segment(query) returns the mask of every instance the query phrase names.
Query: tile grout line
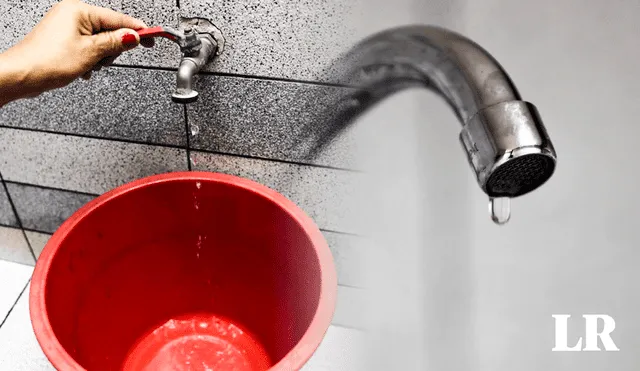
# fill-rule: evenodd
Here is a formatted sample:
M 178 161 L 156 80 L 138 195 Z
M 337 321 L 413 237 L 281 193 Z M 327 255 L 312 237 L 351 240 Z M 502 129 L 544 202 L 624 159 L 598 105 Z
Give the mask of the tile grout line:
M 188 121 L 187 104 L 183 104 L 184 119 L 185 123 L 186 145 L 187 165 L 188 171 L 192 171 L 192 166 L 190 156 L 190 134 L 189 136 L 190 130 L 189 123 Z
M 337 327 L 350 330 L 363 332 L 367 331 L 363 328 L 362 328 L 355 326 L 340 324 L 335 323 L 331 323 L 331 326 Z
M 32 247 L 22 223 L 21 219 L 19 215 L 16 207 L 11 196 L 7 185 L 1 173 L 0 174 L 0 181 L 7 195 L 7 198 L 9 202 L 16 219 L 18 226 L 20 229 L 31 254 L 34 260 L 34 265 L 37 261 L 37 258 Z
M 0 128 L 18 130 L 39 133 L 51 134 L 89 139 L 110 141 L 151 146 L 176 149 L 184 149 L 184 145 L 157 142 L 151 141 L 135 140 L 123 138 L 111 137 L 105 137 L 94 135 L 59 131 L 25 127 L 15 126 L 0 124 Z
M 25 226 L 24 230 L 28 232 L 34 232 L 44 234 L 52 235 L 55 232 L 51 232 L 37 229 L 33 228 L 26 228 Z M 16 229 L 19 229 L 14 226 L 4 224 L 0 223 L 0 227 Z M 5 259 L 0 259 L 0 260 L 4 260 Z M 16 264 L 20 264 L 22 263 L 18 263 Z
M 365 237 L 347 232 L 344 232 L 329 230 L 322 228 L 317 228 L 322 232 L 331 233 L 346 236 L 358 237 L 359 238 L 363 238 Z M 26 231 L 52 235 L 56 231 L 52 232 L 28 227 L 21 228 Z M 27 184 L 22 182 L 21 185 L 37 188 L 41 188 L 48 189 L 48 188 L 37 185 Z M 0 223 L 0 227 L 11 228 L 16 228 L 16 226 Z M 78 192 L 59 189 L 53 189 L 59 191 L 77 194 Z M 9 181 L 8 183 L 14 183 Z M 346 284 L 342 286 L 347 286 Z
M 0 324 L 0 330 L 2 327 L 8 319 L 13 310 L 16 306 L 18 302 L 28 287 L 31 280 L 31 276 L 26 283 L 26 284 L 18 296 L 16 300 L 13 304 Z
M 344 84 L 318 81 L 271 77 L 266 76 L 242 74 L 236 73 L 222 72 L 200 71 L 197 75 L 210 76 L 214 76 L 229 77 L 243 79 L 251 79 L 287 83 L 295 83 L 309 85 L 349 89 L 358 89 L 358 86 L 352 86 Z M 160 71 L 173 72 L 177 72 L 177 68 L 173 67 L 149 66 L 114 63 L 109 67 L 132 69 L 139 69 Z
M 96 136 L 47 130 L 21 127 L 11 126 L 0 124 L 0 128 L 12 130 L 16 130 L 47 134 L 68 136 L 89 139 L 133 144 L 176 149 L 185 149 L 184 145 L 177 145 L 162 143 L 138 141 L 129 139 L 119 138 L 100 137 Z M 278 159 L 265 157 L 224 152 L 198 148 L 192 148 L 192 150 L 205 153 L 225 156 L 265 161 L 293 165 L 341 171 L 351 173 L 362 173 L 362 171 L 358 170 L 333 166 Z
M 72 193 L 76 195 L 79 195 L 93 197 L 99 197 L 101 194 L 97 194 L 84 192 L 56 187 L 47 186 L 45 185 L 35 184 L 17 181 L 5 180 L 6 184 L 12 184 L 21 186 L 39 188 L 39 189 L 56 191 L 68 193 Z

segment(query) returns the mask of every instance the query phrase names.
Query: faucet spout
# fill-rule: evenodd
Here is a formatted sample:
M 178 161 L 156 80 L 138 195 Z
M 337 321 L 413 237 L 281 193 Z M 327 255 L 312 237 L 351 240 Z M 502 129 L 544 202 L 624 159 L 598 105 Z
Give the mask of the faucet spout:
M 198 47 L 186 52 L 181 61 L 178 69 L 176 81 L 176 89 L 172 95 L 172 100 L 177 103 L 191 103 L 196 101 L 198 97 L 198 92 L 193 89 L 193 81 L 195 76 L 210 59 L 215 54 L 217 47 L 216 42 L 208 35 L 198 35 Z
M 446 29 L 432 26 L 406 26 L 381 32 L 362 41 L 346 53 L 330 70 L 340 75 L 340 81 L 357 88 L 347 99 L 341 99 L 337 107 L 332 107 L 333 112 L 323 116 L 324 122 L 316 132 L 315 144 L 310 156 L 315 155 L 365 110 L 398 91 L 417 86 L 428 88 L 436 92 L 448 102 L 462 126 L 460 139 L 481 188 L 489 197 L 517 197 L 533 191 L 547 181 L 553 173 L 556 165 L 556 153 L 535 106 L 523 100 L 507 73 L 489 53 L 470 39 Z

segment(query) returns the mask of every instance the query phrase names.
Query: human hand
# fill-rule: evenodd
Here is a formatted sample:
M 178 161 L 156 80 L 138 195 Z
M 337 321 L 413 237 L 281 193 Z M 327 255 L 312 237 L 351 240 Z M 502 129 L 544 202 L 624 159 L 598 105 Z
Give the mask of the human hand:
M 32 31 L 19 43 L 0 55 L 0 74 L 11 73 L 19 86 L 12 89 L 16 98 L 36 96 L 45 91 L 65 86 L 79 77 L 89 78 L 92 70 L 98 70 L 103 66 L 111 64 L 121 53 L 134 48 L 140 43 L 140 37 L 134 30 L 146 27 L 144 22 L 112 10 L 90 5 L 77 0 L 63 0 L 52 8 Z M 152 38 L 144 40 L 145 46 L 152 46 Z

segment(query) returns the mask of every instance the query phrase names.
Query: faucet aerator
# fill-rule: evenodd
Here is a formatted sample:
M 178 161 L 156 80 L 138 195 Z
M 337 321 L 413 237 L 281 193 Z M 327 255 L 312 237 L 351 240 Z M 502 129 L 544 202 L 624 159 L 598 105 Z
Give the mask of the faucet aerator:
M 480 110 L 464 125 L 459 138 L 466 152 L 469 163 L 475 172 L 480 187 L 490 197 L 507 197 L 514 198 L 531 192 L 546 182 L 554 173 L 556 162 L 555 151 L 536 108 L 528 102 L 516 100 L 497 104 Z

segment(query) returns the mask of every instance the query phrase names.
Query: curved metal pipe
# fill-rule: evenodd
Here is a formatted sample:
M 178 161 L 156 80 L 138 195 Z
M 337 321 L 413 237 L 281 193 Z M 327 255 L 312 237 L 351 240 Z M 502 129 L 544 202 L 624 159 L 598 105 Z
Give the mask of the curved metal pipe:
M 350 51 L 341 62 L 347 66 L 345 80 L 350 84 L 363 87 L 381 99 L 397 91 L 414 86 L 422 86 L 430 88 L 438 93 L 449 102 L 462 123 L 466 122 L 481 109 L 506 101 L 520 100 L 520 95 L 510 78 L 497 61 L 478 44 L 460 35 L 438 27 L 428 26 L 410 26 L 384 32 L 365 40 Z
M 216 46 L 212 39 L 205 36 L 199 36 L 200 44 L 200 48 L 195 52 L 193 56 L 184 56 L 181 61 L 177 73 L 176 84 L 176 89 L 172 96 L 172 100 L 177 103 L 191 103 L 197 100 L 198 96 L 198 92 L 193 89 L 193 81 L 194 77 L 213 55 L 216 50 Z
M 192 60 L 188 58 L 182 59 L 178 69 L 176 81 L 176 90 L 172 96 L 174 100 L 178 99 L 181 103 L 185 103 L 184 99 L 195 99 L 199 93 L 193 90 L 193 77 L 198 73 L 199 69 L 198 65 Z
M 454 32 L 434 26 L 407 26 L 381 32 L 356 45 L 330 68 L 331 74 L 338 75 L 340 81 L 357 88 L 345 97 L 341 97 L 335 106 L 324 112 L 306 133 L 311 133 L 313 144 L 309 156 L 314 157 L 336 136 L 368 108 L 394 93 L 411 87 L 420 86 L 433 90 L 447 101 L 463 126 L 460 138 L 481 187 L 490 197 L 516 197 L 532 191 L 545 182 L 554 172 L 556 160 L 555 151 L 535 107 L 521 98 L 515 86 L 506 72 L 490 54 L 475 42 Z

